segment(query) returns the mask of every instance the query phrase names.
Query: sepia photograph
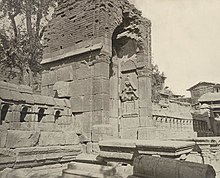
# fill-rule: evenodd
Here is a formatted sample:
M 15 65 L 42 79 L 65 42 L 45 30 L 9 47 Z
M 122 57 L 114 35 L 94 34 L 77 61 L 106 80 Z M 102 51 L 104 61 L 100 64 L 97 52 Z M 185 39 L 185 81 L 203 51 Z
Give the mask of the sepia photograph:
M 0 0 L 0 178 L 220 178 L 220 0 L 215 0 L 34 0 Z

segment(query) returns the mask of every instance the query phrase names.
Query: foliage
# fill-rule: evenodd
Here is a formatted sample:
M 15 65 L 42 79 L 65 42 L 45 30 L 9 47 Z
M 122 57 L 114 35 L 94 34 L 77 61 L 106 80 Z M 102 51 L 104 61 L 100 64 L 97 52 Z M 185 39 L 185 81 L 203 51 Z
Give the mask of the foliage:
M 30 85 L 31 82 L 26 82 L 24 77 L 27 73 L 36 75 L 41 69 L 39 63 L 42 58 L 42 40 L 48 18 L 51 13 L 51 8 L 54 8 L 56 4 L 56 0 L 0 0 L 1 17 L 0 18 L 1 21 L 6 20 L 10 25 L 5 24 L 0 31 L 0 65 L 3 71 L 4 69 L 10 70 L 8 76 L 11 77 L 15 77 L 16 74 L 12 73 L 17 70 L 20 75 L 19 78 L 20 82 L 25 83 Z
M 152 101 L 155 102 L 159 102 L 161 98 L 160 92 L 164 89 L 163 86 L 164 88 L 164 84 L 166 77 L 164 75 L 164 73 L 160 73 L 159 69 L 158 71 L 158 67 L 157 65 L 153 65 L 152 80 Z

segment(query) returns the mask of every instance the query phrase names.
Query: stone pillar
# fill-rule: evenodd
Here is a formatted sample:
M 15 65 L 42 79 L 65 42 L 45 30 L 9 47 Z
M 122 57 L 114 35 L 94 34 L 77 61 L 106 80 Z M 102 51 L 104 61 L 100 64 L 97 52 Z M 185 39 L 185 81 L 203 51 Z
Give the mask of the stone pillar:
M 151 139 L 155 138 L 156 132 L 154 125 L 154 123 L 152 117 L 152 104 L 151 97 L 152 93 L 151 80 L 151 72 L 150 68 L 142 68 L 142 69 L 137 71 L 138 73 L 138 79 L 139 87 L 138 85 L 139 93 L 139 113 L 140 127 L 138 130 L 138 139 Z
M 110 101 L 109 99 L 110 105 L 110 110 L 109 117 L 110 115 L 109 122 L 113 128 L 113 133 L 114 137 L 119 137 L 119 118 L 121 114 L 120 108 L 119 89 L 119 82 L 120 78 L 119 69 L 119 61 L 116 56 L 116 58 L 115 60 L 113 56 L 112 63 L 110 66 Z
M 93 80 L 92 86 L 93 84 L 92 91 L 92 101 L 93 109 L 92 107 L 93 112 L 92 121 L 93 125 L 102 124 L 108 124 L 109 122 L 109 59 L 111 59 L 107 56 L 105 55 L 101 55 L 97 57 L 97 60 L 94 65 Z
M 140 126 L 144 127 L 149 126 L 147 127 L 151 127 L 153 122 L 152 121 L 152 109 L 151 92 L 151 79 L 150 72 L 152 72 L 148 69 L 144 69 L 146 68 L 143 69 L 138 71 L 139 92 L 139 97 L 140 121 Z M 147 112 L 142 112 L 145 110 Z
M 100 54 L 100 55 L 96 57 L 96 60 L 93 67 L 94 71 L 93 72 L 93 77 L 92 81 L 93 85 L 92 90 L 92 141 L 96 142 L 108 137 L 112 137 L 112 133 L 109 123 L 109 97 L 110 99 L 109 92 L 109 64 L 110 58 L 109 56 L 104 54 Z M 105 132 L 106 128 L 108 128 L 109 132 Z

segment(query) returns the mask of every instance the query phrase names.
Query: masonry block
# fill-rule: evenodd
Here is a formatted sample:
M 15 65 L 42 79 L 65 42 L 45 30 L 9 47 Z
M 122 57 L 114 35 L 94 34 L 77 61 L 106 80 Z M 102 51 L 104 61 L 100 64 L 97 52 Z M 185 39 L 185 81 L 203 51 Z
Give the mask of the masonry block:
M 96 63 L 94 67 L 94 77 L 100 77 L 109 78 L 109 64 L 105 62 L 98 62 L 100 63 Z
M 135 118 L 121 118 L 120 123 L 120 127 L 123 128 L 138 128 L 140 124 L 139 123 L 139 118 L 137 117 L 133 117 Z
M 119 123 L 118 118 L 109 118 L 109 124 L 112 126 L 113 130 L 113 135 L 116 139 L 118 137 L 119 133 L 118 134 L 119 130 Z
M 50 82 L 49 79 L 49 72 L 43 72 L 42 75 L 42 84 L 41 82 L 42 87 L 47 86 L 48 86 Z
M 90 95 L 87 95 L 83 96 L 83 111 L 86 112 L 93 110 L 92 109 L 92 96 Z
M 93 125 L 102 124 L 108 124 L 109 122 L 109 112 L 107 111 L 102 110 L 98 111 L 93 111 L 92 114 L 92 123 Z
M 10 148 L 27 147 L 31 147 L 35 146 L 38 142 L 39 136 L 40 138 L 40 133 L 38 132 L 26 131 L 10 130 L 9 129 L 7 136 L 6 144 L 6 148 Z
M 110 88 L 109 84 L 109 80 L 105 79 L 94 79 L 93 82 L 93 86 L 92 93 L 93 95 L 102 93 L 107 94 L 109 94 L 110 89 L 109 86 Z
M 82 93 L 81 94 L 85 96 L 86 95 L 91 95 L 92 93 L 92 87 L 93 89 L 92 80 L 91 78 L 86 78 L 88 79 L 79 80 L 80 84 L 81 82 L 82 92 L 81 90 Z
M 109 111 L 109 106 L 110 108 L 109 101 L 109 95 L 105 94 L 95 94 L 97 95 L 93 95 L 93 109 L 94 111 L 99 110 L 104 110 Z
M 63 133 L 64 132 L 41 132 L 41 134 L 39 140 L 39 146 L 50 146 L 65 145 L 65 137 Z
M 49 71 L 48 76 L 49 81 L 48 85 L 52 85 L 56 83 L 57 81 L 57 75 L 56 71 Z
M 78 80 L 81 80 L 89 78 L 93 75 L 91 75 L 92 73 L 91 72 L 91 68 L 84 64 L 83 66 L 81 63 L 80 68 L 79 67 L 76 71 L 76 76 Z
M 85 82 L 77 80 L 75 81 L 70 82 L 70 95 L 76 97 L 76 96 L 80 96 L 83 95 L 84 90 L 83 87 L 83 83 Z
M 54 115 L 45 115 L 42 120 L 41 122 L 44 123 L 55 123 L 55 119 Z
M 64 132 L 65 136 L 65 145 L 76 145 L 80 143 L 78 135 L 74 132 Z
M 112 139 L 113 137 L 113 133 L 112 126 L 110 125 L 94 125 L 92 128 L 92 141 L 97 142 L 105 139 L 109 140 L 107 139 Z
M 73 72 L 72 65 L 64 67 L 58 69 L 57 72 L 57 81 L 70 81 L 74 80 L 74 76 Z
M 76 97 L 71 97 L 70 100 L 72 112 L 82 112 L 83 110 L 83 97 L 81 96 L 74 96 Z
M 53 87 L 53 90 L 56 91 L 57 91 L 58 97 L 62 98 L 63 97 L 70 97 L 71 95 L 70 88 L 70 84 L 69 82 L 59 81 L 55 83 Z
M 120 129 L 120 134 L 122 139 L 132 139 L 136 140 L 137 138 L 138 128 L 124 128 Z
M 7 136 L 8 132 L 6 131 L 0 131 L 0 148 L 4 148 L 6 144 L 7 138 Z
M 138 139 L 141 140 L 152 140 L 156 138 L 156 128 L 154 127 L 142 127 L 138 128 Z

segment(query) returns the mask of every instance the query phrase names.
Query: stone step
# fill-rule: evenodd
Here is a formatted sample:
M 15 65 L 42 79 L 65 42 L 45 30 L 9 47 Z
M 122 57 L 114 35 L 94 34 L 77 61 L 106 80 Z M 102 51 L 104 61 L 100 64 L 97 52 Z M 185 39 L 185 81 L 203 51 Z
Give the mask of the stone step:
M 116 177 L 126 177 L 132 174 L 133 167 L 131 166 L 125 167 L 127 166 L 122 166 L 118 164 L 113 166 L 108 166 L 93 164 L 84 163 L 74 162 L 76 163 L 72 163 L 68 164 L 68 168 L 64 170 L 63 171 L 63 178 L 67 178 L 84 177 L 105 178 Z

